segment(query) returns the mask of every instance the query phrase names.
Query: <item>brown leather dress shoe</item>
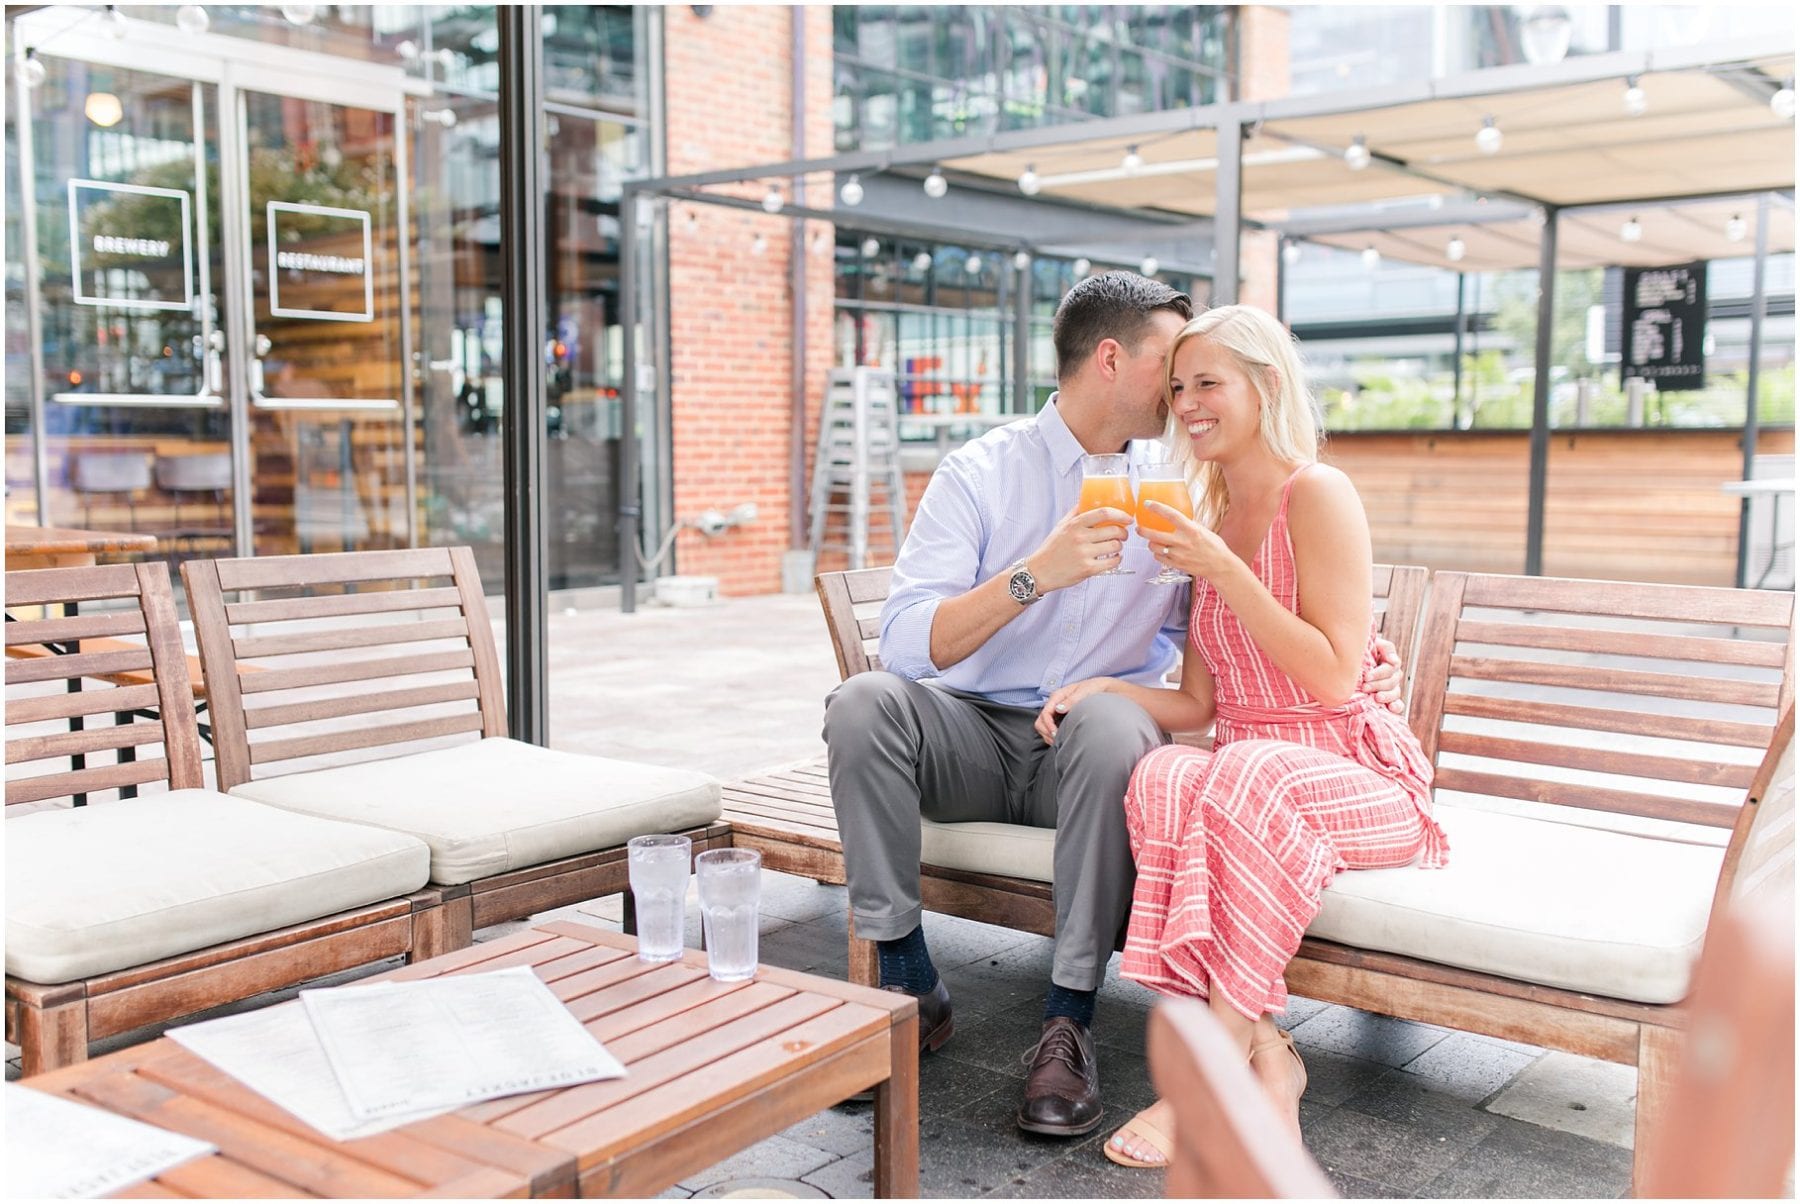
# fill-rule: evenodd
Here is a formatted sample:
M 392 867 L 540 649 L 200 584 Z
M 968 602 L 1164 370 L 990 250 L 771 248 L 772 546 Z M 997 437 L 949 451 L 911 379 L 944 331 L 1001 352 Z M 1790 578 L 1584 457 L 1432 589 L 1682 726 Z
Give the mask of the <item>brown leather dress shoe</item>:
M 1045 1022 L 1039 1042 L 1031 1058 L 1030 1071 L 1017 1121 L 1020 1130 L 1055 1136 L 1082 1136 L 1095 1130 L 1102 1118 L 1098 1069 L 1092 1039 L 1087 1029 L 1068 1017 L 1055 1017 Z
M 920 1055 L 936 1051 L 948 1041 L 954 1029 L 951 1001 L 947 987 L 941 977 L 932 990 L 924 995 L 916 996 L 919 1009 L 918 1026 Z M 882 990 L 905 994 L 911 994 L 902 986 L 886 986 Z

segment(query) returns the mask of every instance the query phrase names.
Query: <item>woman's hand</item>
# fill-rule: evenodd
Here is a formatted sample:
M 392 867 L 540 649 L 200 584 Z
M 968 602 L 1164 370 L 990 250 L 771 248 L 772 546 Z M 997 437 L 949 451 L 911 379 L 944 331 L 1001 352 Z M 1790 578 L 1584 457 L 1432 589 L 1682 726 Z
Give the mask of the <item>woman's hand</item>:
M 1237 562 L 1237 557 L 1217 534 L 1174 509 L 1155 500 L 1144 503 L 1173 527 L 1173 531 L 1151 530 L 1140 523 L 1135 530 L 1146 540 L 1159 563 L 1198 578 L 1213 579 Z
M 1081 700 L 1092 695 L 1109 692 L 1119 683 L 1114 678 L 1098 677 L 1084 680 L 1064 686 L 1051 694 L 1033 726 L 1047 744 L 1054 745 L 1058 722 Z

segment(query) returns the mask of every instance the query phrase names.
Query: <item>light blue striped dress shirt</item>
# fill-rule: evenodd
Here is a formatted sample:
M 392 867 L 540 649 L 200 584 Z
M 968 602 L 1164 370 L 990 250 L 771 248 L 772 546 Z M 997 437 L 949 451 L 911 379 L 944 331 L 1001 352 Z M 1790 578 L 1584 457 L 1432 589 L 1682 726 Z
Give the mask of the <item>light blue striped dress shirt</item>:
M 943 686 L 1006 704 L 1037 708 L 1058 687 L 1090 677 L 1109 676 L 1156 686 L 1174 662 L 1185 638 L 1190 592 L 1189 586 L 1148 584 L 1160 568 L 1142 540 L 1134 536 L 1126 542 L 1122 563 L 1135 575 L 1095 577 L 1049 594 L 1025 609 L 969 657 L 942 671 L 930 659 L 930 632 L 939 603 L 973 588 L 1036 551 L 1058 521 L 1075 507 L 1080 492 L 1083 449 L 1057 411 L 1054 395 L 1037 416 L 989 432 L 946 456 L 928 484 L 893 570 L 891 593 L 880 615 L 880 656 L 885 669 L 911 679 L 937 678 Z M 1133 463 L 1156 457 L 1155 444 L 1131 444 Z

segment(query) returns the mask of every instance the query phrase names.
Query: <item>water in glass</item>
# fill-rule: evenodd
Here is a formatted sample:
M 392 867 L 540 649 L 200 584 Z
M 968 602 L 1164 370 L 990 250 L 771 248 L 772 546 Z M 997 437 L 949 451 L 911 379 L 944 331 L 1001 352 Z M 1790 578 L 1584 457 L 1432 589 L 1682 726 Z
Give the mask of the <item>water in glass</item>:
M 639 960 L 662 963 L 680 958 L 684 949 L 685 904 L 689 877 L 691 843 L 688 837 L 673 835 L 647 835 L 634 838 L 628 842 L 628 867 L 636 914 Z
M 754 977 L 758 958 L 758 919 L 760 888 L 760 854 L 752 849 L 724 849 L 705 852 L 695 859 L 711 977 L 719 981 L 740 981 Z

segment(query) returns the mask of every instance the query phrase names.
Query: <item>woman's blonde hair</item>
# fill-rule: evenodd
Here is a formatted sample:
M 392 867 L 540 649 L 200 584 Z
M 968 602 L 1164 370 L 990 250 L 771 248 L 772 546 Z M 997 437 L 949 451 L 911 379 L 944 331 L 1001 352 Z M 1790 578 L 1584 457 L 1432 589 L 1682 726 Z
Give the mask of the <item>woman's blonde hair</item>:
M 1268 452 L 1285 463 L 1310 463 L 1317 460 L 1321 436 L 1316 404 L 1306 386 L 1301 358 L 1294 337 L 1270 314 L 1250 306 L 1234 305 L 1209 309 L 1187 322 L 1166 354 L 1164 369 L 1164 394 L 1170 410 L 1165 439 L 1174 462 L 1181 463 L 1196 498 L 1196 513 L 1202 523 L 1216 529 L 1230 503 L 1223 473 L 1215 463 L 1195 460 L 1190 440 L 1176 417 L 1171 383 L 1175 356 L 1189 339 L 1204 338 L 1227 353 L 1247 376 L 1260 402 L 1260 433 Z

